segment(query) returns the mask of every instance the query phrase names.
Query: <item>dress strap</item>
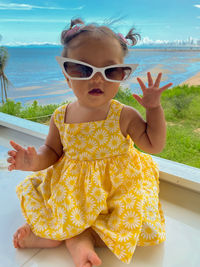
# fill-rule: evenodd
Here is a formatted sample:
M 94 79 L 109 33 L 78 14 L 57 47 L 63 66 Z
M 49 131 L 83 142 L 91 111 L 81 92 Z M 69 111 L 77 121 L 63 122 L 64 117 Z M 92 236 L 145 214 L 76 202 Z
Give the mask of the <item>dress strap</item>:
M 111 100 L 110 108 L 108 113 L 106 121 L 107 120 L 119 120 L 121 112 L 122 109 L 124 105 L 122 104 L 118 101 L 114 99 Z
M 54 121 L 55 124 L 59 131 L 61 131 L 62 126 L 63 128 L 65 115 L 66 108 L 68 104 L 64 104 L 66 105 L 63 105 L 59 107 L 55 110 L 53 115 Z

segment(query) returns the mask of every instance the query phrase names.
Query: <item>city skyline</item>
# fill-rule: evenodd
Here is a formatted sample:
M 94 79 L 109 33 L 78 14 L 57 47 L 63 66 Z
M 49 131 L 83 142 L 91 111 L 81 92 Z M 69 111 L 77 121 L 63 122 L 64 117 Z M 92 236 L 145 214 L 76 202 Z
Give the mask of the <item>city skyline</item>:
M 60 44 L 60 34 L 67 24 L 69 25 L 71 19 L 81 17 L 87 23 L 96 23 L 109 25 L 111 21 L 116 21 L 112 26 L 115 32 L 119 32 L 125 35 L 131 27 L 135 27 L 137 32 L 142 36 L 140 44 L 167 44 L 174 43 L 183 45 L 187 43 L 199 45 L 200 39 L 200 0 L 169 0 L 165 2 L 158 0 L 129 0 L 110 2 L 106 0 L 102 0 L 101 3 L 93 0 L 88 0 L 84 2 L 81 0 L 74 0 L 73 2 L 57 0 L 58 1 L 24 0 L 0 0 L 0 32 L 1 38 L 0 45 L 13 45 L 42 44 L 46 43 L 53 44 Z

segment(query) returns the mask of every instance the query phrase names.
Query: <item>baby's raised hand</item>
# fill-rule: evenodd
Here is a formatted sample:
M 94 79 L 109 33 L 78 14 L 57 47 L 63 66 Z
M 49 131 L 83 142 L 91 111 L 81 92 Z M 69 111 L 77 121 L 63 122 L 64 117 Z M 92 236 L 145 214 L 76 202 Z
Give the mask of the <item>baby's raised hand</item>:
M 37 153 L 34 147 L 29 147 L 26 149 L 21 146 L 13 141 L 10 141 L 11 146 L 15 149 L 13 150 L 8 151 L 8 155 L 11 157 L 8 157 L 7 162 L 11 164 L 8 166 L 8 170 L 10 171 L 14 170 L 33 171 L 36 163 L 37 157 Z
M 163 91 L 169 88 L 172 84 L 173 83 L 168 83 L 168 84 L 160 88 L 159 87 L 162 75 L 162 73 L 159 73 L 156 79 L 155 83 L 153 83 L 153 80 L 150 72 L 147 73 L 148 81 L 148 89 L 140 78 L 137 78 L 138 81 L 143 92 L 143 96 L 141 98 L 139 95 L 135 94 L 133 94 L 133 96 L 143 107 L 148 108 L 155 108 L 159 106 L 160 106 L 160 98 Z

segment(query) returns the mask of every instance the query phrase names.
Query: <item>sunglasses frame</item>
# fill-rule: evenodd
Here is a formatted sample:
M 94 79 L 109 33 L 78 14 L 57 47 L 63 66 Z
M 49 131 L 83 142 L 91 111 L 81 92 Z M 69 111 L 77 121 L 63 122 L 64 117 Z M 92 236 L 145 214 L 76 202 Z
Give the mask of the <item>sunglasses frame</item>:
M 135 69 L 137 68 L 138 64 L 122 64 L 110 65 L 105 67 L 99 68 L 86 63 L 81 61 L 76 60 L 69 58 L 58 56 L 56 56 L 56 59 L 62 70 L 67 77 L 72 80 L 88 80 L 92 78 L 97 72 L 100 72 L 106 81 L 115 82 L 122 82 L 128 80 Z M 67 62 L 75 63 L 87 66 L 91 68 L 92 68 L 93 71 L 91 76 L 89 77 L 80 78 L 72 77 L 67 73 L 64 67 L 64 63 Z M 126 79 L 120 80 L 114 80 L 107 78 L 105 74 L 105 70 L 110 68 L 114 68 L 117 67 L 130 67 L 131 69 L 131 71 L 129 75 Z

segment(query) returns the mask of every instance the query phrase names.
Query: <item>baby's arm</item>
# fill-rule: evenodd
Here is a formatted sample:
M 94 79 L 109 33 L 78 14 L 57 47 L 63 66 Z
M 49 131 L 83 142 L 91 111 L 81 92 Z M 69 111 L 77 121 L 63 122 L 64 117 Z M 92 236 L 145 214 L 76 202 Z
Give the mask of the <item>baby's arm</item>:
M 60 158 L 63 153 L 63 150 L 58 129 L 57 129 L 52 116 L 50 124 L 49 131 L 49 132 L 44 145 L 39 148 L 37 152 L 34 147 L 29 147 L 26 149 L 12 141 L 10 141 L 11 146 L 15 149 L 10 151 L 9 150 L 8 155 L 10 156 L 7 160 L 10 164 L 7 169 L 11 171 L 14 170 L 33 171 L 37 171 L 42 170 L 52 165 Z
M 133 109 L 129 110 L 129 118 L 131 118 L 128 125 L 127 132 L 134 141 L 137 146 L 143 150 L 148 153 L 157 153 L 161 152 L 164 147 L 166 138 L 166 126 L 164 114 L 160 101 L 161 93 L 172 85 L 172 82 L 160 88 L 159 87 L 160 82 L 162 74 L 160 72 L 154 84 L 150 73 L 148 73 L 148 89 L 144 84 L 141 79 L 137 78 L 143 92 L 143 96 L 142 98 L 137 95 L 133 95 L 136 100 L 143 106 L 145 107 L 146 111 L 146 123 L 143 119 L 140 114 Z

